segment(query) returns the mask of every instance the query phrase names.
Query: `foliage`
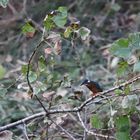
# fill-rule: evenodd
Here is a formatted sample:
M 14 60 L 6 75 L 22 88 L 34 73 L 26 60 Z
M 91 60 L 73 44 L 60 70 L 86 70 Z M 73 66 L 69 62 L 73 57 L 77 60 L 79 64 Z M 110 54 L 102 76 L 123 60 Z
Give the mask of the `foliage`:
M 110 52 L 114 55 L 122 59 L 120 61 L 118 64 L 117 72 L 119 76 L 126 74 L 135 72 L 139 72 L 140 71 L 139 62 L 140 64 L 139 59 L 139 55 L 137 54 L 139 49 L 139 43 L 140 43 L 139 39 L 140 33 L 138 32 L 133 34 L 131 33 L 128 38 L 124 39 L 125 38 L 122 38 L 118 40 L 113 43 L 111 49 L 110 47 Z M 135 56 L 135 60 L 133 61 L 132 59 L 132 64 L 129 60 L 133 57 L 131 56 Z M 132 70 L 134 71 L 131 71 Z
M 35 28 L 29 23 L 31 22 L 27 22 L 22 28 L 22 32 L 27 36 L 29 37 L 33 37 L 35 32 Z
M 116 137 L 118 140 L 123 140 L 121 139 L 126 140 L 131 140 L 130 135 L 130 120 L 128 116 L 122 116 L 116 119 L 116 126 L 117 130 Z
M 23 51 L 19 52 L 25 55 L 21 58 L 23 62 L 26 55 L 26 64 L 24 62 L 21 69 L 16 74 L 22 73 L 22 78 L 18 80 L 12 75 L 14 82 L 6 79 L 0 83 L 0 94 L 1 106 L 0 111 L 3 115 L 0 119 L 2 125 L 9 123 L 30 115 L 34 112 L 39 112 L 43 110 L 33 95 L 37 95 L 43 104 L 48 109 L 58 109 L 73 108 L 83 103 L 90 95 L 83 94 L 85 91 L 77 86 L 83 78 L 88 77 L 98 79 L 105 88 L 109 88 L 115 85 L 119 85 L 135 76 L 140 70 L 139 54 L 140 46 L 140 33 L 138 32 L 127 34 L 125 30 L 121 30 L 125 35 L 120 36 L 120 31 L 124 23 L 126 24 L 132 21 L 132 19 L 115 18 L 115 13 L 120 14 L 119 12 L 124 5 L 120 3 L 100 2 L 95 2 L 94 7 L 86 1 L 83 6 L 84 1 L 78 2 L 75 1 L 74 6 L 71 11 L 65 6 L 61 6 L 52 11 L 47 12 L 47 14 L 43 20 L 38 22 L 42 23 L 42 27 L 32 20 L 27 21 L 22 27 L 23 36 L 22 41 L 17 46 L 23 45 L 19 48 Z M 132 138 L 131 134 L 135 132 L 132 128 L 133 120 L 130 118 L 134 116 L 134 113 L 139 112 L 139 99 L 138 92 L 134 86 L 135 82 L 131 84 L 121 87 L 111 94 L 107 95 L 106 99 L 103 99 L 103 103 L 97 104 L 86 105 L 85 112 L 81 111 L 82 118 L 85 124 L 95 132 L 99 132 L 103 134 L 112 135 L 118 140 L 128 140 Z M 29 125 L 27 131 L 32 133 L 35 131 L 42 139 L 51 134 L 56 130 L 56 125 L 53 126 L 51 121 L 47 118 L 37 124 L 33 123 Z M 63 126 L 63 122 L 72 122 L 64 124 L 64 127 L 69 128 L 69 131 L 75 132 L 80 135 L 76 137 L 78 140 L 85 130 L 71 119 L 71 117 L 77 121 L 75 114 L 69 115 L 70 114 L 58 115 L 54 115 L 53 118 L 58 124 Z M 76 9 L 79 16 L 84 11 L 86 12 L 81 17 L 84 22 L 80 23 L 79 19 L 73 20 L 69 15 Z M 4 63 L 0 67 L 0 80 L 5 77 L 7 71 Z M 111 62 L 117 58 L 114 69 L 111 66 Z M 3 8 L 7 5 L 8 1 L 2 1 Z M 92 7 L 92 11 L 88 11 L 87 5 Z M 33 88 L 33 94 L 28 84 L 30 83 Z M 105 46 L 103 45 L 110 43 L 111 47 Z M 82 9 L 86 9 L 80 11 L 75 5 Z M 135 129 L 138 130 L 138 127 L 135 123 Z M 29 83 L 27 83 L 27 77 L 29 78 Z M 46 133 L 46 126 L 49 132 Z M 40 18 L 44 18 L 39 13 Z M 10 46 L 15 43 L 10 42 Z M 35 8 L 35 12 L 39 9 Z M 116 25 L 116 29 L 112 28 Z M 98 99 L 96 103 L 100 103 Z M 19 132 L 15 134 L 19 136 Z M 115 22 L 111 23 L 112 19 Z M 43 127 L 40 130 L 39 126 Z M 48 126 L 52 127 L 50 130 Z M 95 19 L 92 18 L 93 14 Z M 13 51 L 14 54 L 17 51 Z M 15 61 L 21 63 L 21 61 Z M 87 27 L 82 26 L 83 24 Z
M 9 1 L 10 0 L 0 0 L 0 5 L 4 8 L 6 8 Z
M 118 76 L 119 77 L 123 76 L 123 78 L 127 78 L 125 77 L 130 73 L 132 74 L 140 71 L 139 63 L 139 53 L 138 53 L 140 41 L 139 39 L 140 33 L 138 32 L 136 33 L 131 33 L 126 39 L 122 38 L 118 40 L 113 43 L 111 48 L 110 49 L 111 54 L 120 58 L 120 60 L 118 63 L 116 71 Z M 117 131 L 116 132 L 116 136 L 117 140 L 123 140 L 121 139 L 127 140 L 131 139 L 130 132 L 130 127 L 131 127 L 129 115 L 131 114 L 132 116 L 133 112 L 137 111 L 137 108 L 136 108 L 139 101 L 138 100 L 138 96 L 136 95 L 128 95 L 124 97 L 122 101 L 122 108 L 126 114 L 124 115 L 120 114 L 119 118 L 116 118 L 116 123 L 115 121 Z M 129 86 L 124 89 L 124 93 L 127 94 L 128 94 L 132 91 L 132 87 Z M 132 55 L 134 60 L 133 59 L 131 64 L 130 62 L 130 58 L 132 58 Z

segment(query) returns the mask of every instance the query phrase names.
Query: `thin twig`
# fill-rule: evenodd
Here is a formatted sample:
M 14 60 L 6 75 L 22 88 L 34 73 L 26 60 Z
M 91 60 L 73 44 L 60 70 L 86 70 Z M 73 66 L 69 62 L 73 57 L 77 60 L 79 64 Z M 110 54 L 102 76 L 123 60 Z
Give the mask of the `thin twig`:
M 26 75 L 27 81 L 29 88 L 30 91 L 33 92 L 33 89 L 30 82 L 29 77 L 30 68 L 31 62 L 38 49 L 42 46 L 42 43 L 44 43 L 44 40 L 40 41 L 39 43 L 34 50 L 28 62 L 27 69 L 27 71 Z
M 10 2 L 8 2 L 8 6 L 10 10 L 11 10 L 14 15 L 17 15 L 18 13 L 13 5 L 12 6 Z
M 81 123 L 84 129 L 87 133 L 92 135 L 96 137 L 101 137 L 106 139 L 111 138 L 112 139 L 116 139 L 112 136 L 110 136 L 96 133 L 92 131 L 88 130 L 88 129 L 85 125 L 80 115 L 80 112 L 77 112 L 77 113 L 79 120 Z
M 85 105 L 84 118 L 84 123 L 86 127 L 87 124 L 87 107 Z M 84 131 L 84 135 L 83 140 L 86 140 L 87 138 L 87 133 L 85 129 Z M 86 101 L 87 99 L 87 94 L 86 96 Z
M 26 13 L 26 8 L 27 0 L 23 0 L 23 7 L 21 13 L 26 14 L 27 12 Z
M 26 125 L 27 124 L 23 123 L 23 130 L 26 140 L 30 140 L 29 139 L 27 132 Z
M 54 120 L 49 117 L 50 120 L 58 127 L 66 134 L 73 140 L 77 140 L 67 131 L 66 132 L 66 128 L 65 130 L 61 125 L 58 124 L 54 121 L 52 121 Z

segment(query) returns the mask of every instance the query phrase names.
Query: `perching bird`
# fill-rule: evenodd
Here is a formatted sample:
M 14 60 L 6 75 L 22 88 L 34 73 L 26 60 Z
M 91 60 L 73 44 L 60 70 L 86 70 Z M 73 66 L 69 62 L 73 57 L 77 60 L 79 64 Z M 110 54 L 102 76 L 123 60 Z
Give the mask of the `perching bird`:
M 89 79 L 87 79 L 83 81 L 81 85 L 85 85 L 91 92 L 92 90 L 93 96 L 97 94 L 98 92 L 102 92 L 103 90 L 97 82 L 88 80 Z

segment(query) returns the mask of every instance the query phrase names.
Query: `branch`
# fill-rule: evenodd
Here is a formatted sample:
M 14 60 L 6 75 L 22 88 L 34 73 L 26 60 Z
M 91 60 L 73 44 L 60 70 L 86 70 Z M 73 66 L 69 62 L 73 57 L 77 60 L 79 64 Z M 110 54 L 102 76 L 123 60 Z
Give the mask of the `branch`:
M 44 40 L 40 41 L 38 45 L 36 47 L 31 55 L 30 59 L 29 59 L 27 68 L 27 72 L 26 76 L 28 85 L 29 86 L 29 90 L 33 93 L 33 89 L 30 82 L 29 77 L 30 68 L 31 62 L 37 51 L 42 45 L 43 42 L 44 44 Z
M 77 112 L 77 113 L 79 120 L 81 123 L 84 129 L 87 133 L 95 136 L 96 137 L 101 137 L 105 139 L 111 138 L 112 139 L 116 139 L 114 137 L 106 135 L 100 134 L 98 134 L 92 131 L 88 130 L 88 129 L 85 125 L 81 117 L 79 112 Z
M 17 121 L 13 123 L 11 123 L 7 125 L 0 127 L 0 132 L 2 132 L 3 131 L 11 128 L 17 126 L 17 125 L 26 123 L 32 120 L 40 117 L 45 116 L 46 113 L 44 112 L 39 112 L 41 113 L 37 113 L 28 117 L 25 118 Z
M 35 114 L 20 120 L 13 123 L 11 123 L 7 125 L 0 127 L 0 132 L 11 128 L 23 123 L 26 123 L 34 119 L 45 116 L 46 115 L 48 115 L 60 113 L 76 112 L 82 111 L 83 108 L 89 104 L 87 103 L 89 103 L 93 100 L 101 95 L 104 95 L 113 91 L 120 88 L 125 87 L 125 86 L 133 83 L 139 80 L 140 80 L 140 76 L 137 77 L 132 79 L 122 84 L 121 84 L 118 86 L 112 88 L 103 92 L 100 93 L 102 94 L 97 94 L 97 95 L 90 98 L 85 101 L 78 107 L 72 109 L 58 110 L 49 110 L 47 114 L 46 114 L 45 110 L 44 112 L 37 113 Z
M 48 117 L 52 122 L 53 123 L 62 130 L 65 134 L 69 136 L 69 138 L 73 139 L 71 140 L 76 140 L 69 132 L 60 125 L 58 124 L 54 121 L 53 120 L 52 118 Z

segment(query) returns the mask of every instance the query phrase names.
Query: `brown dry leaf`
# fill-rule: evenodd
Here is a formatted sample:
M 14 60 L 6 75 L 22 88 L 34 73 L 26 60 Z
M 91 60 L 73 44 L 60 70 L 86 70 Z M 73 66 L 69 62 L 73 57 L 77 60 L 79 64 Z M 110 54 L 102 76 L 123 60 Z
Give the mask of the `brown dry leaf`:
M 137 61 L 137 59 L 135 55 L 133 55 L 127 60 L 129 61 L 127 61 L 129 65 L 135 64 Z
M 31 99 L 31 95 L 30 97 L 29 94 L 27 92 L 23 92 L 21 93 L 17 93 L 13 95 L 17 98 L 19 99 L 17 100 L 24 100 L 22 99 L 27 100 Z
M 6 131 L 0 132 L 0 140 L 12 140 L 12 135 L 14 134 L 10 131 L 8 130 L 4 130 Z
M 101 54 L 105 57 L 104 58 L 108 59 L 106 58 L 111 57 L 111 55 L 109 51 L 109 49 L 112 45 L 113 44 L 108 44 L 104 46 L 99 50 L 103 53 Z
M 55 94 L 55 91 L 50 91 L 52 92 L 47 92 L 43 93 L 42 97 L 43 96 L 47 101 L 50 101 Z
M 7 55 L 5 59 L 6 62 L 11 62 L 13 59 L 14 58 L 10 55 Z
M 52 48 L 47 48 L 44 50 L 45 54 L 51 54 L 52 52 Z
M 27 93 L 30 98 L 32 98 L 34 94 L 31 90 L 32 89 L 28 89 Z
M 102 53 L 102 54 L 106 59 L 110 54 L 110 53 L 108 49 L 104 49 Z
M 55 121 L 57 125 L 62 125 L 65 121 L 68 116 L 68 114 L 64 114 L 64 115 L 57 117 Z M 52 124 L 50 128 L 56 129 L 57 126 L 54 124 Z
M 81 90 L 77 90 L 73 92 L 75 93 L 74 94 L 76 98 L 80 100 L 81 99 L 83 95 L 83 91 Z
M 26 37 L 31 38 L 33 38 L 35 34 L 35 32 L 27 32 L 26 35 Z
M 55 44 L 57 42 L 61 40 L 61 38 L 60 34 L 54 33 L 56 32 L 51 32 L 50 34 L 46 39 L 46 40 Z
M 62 41 L 57 41 L 54 46 L 55 53 L 58 55 L 60 55 L 62 49 L 61 42 Z

